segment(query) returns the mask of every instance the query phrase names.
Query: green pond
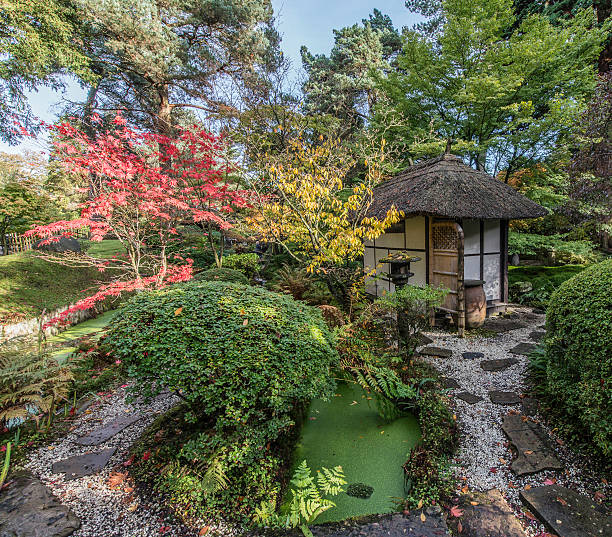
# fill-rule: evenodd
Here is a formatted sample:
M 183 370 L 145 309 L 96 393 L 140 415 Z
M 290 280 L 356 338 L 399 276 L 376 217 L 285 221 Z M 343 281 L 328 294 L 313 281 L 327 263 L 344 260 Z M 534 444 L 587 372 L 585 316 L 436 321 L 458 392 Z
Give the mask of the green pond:
M 76 350 L 76 347 L 71 346 L 69 342 L 92 333 L 92 340 L 97 340 L 99 334 L 109 323 L 116 310 L 110 310 L 94 318 L 75 325 L 56 335 L 47 338 L 47 342 L 50 347 L 59 347 L 50 353 L 53 357 L 60 361 L 66 359 L 70 354 Z
M 311 404 L 294 457 L 294 467 L 305 459 L 313 472 L 323 467 L 342 466 L 348 483 L 361 483 L 371 486 L 374 490 L 369 499 L 352 497 L 344 493 L 330 499 L 337 505 L 317 518 L 316 523 L 341 520 L 351 517 L 396 511 L 394 500 L 404 497 L 403 465 L 410 450 L 421 437 L 417 419 L 413 416 L 402 417 L 390 423 L 381 419 L 377 413 L 375 401 L 358 386 L 353 384 L 341 384 L 337 387 L 336 396 L 329 401 L 317 400 Z

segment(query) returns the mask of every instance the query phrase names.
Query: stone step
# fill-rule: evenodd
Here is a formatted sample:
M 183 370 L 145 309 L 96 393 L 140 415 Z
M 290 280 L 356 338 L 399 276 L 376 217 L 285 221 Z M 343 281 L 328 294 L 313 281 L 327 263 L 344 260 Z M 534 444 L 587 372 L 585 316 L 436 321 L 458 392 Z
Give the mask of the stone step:
M 545 331 L 539 330 L 535 330 L 537 331 L 532 331 L 529 335 L 530 339 L 534 341 L 539 342 L 545 337 L 546 333 Z
M 507 358 L 505 359 L 498 359 L 488 360 L 480 362 L 480 366 L 483 370 L 491 372 L 497 372 L 502 371 L 520 362 L 514 358 Z
M 464 359 L 470 359 L 468 360 L 477 359 L 481 359 L 485 357 L 484 353 L 480 352 L 463 352 L 462 355 Z
M 471 405 L 472 405 L 483 400 L 483 398 L 477 395 L 472 394 L 468 392 L 460 392 L 454 396 L 462 400 Z
M 523 342 L 517 345 L 509 351 L 510 353 L 527 356 L 534 351 L 537 345 L 533 343 Z
M 535 473 L 544 470 L 562 470 L 563 466 L 549 446 L 547 436 L 541 426 L 528 419 L 524 420 L 520 414 L 508 414 L 503 418 L 502 429 L 516 449 L 519 456 L 511 463 L 512 470 L 519 476 Z
M 109 448 L 96 452 L 73 456 L 63 460 L 52 463 L 52 473 L 65 473 L 65 479 L 70 480 L 75 479 L 96 473 L 102 469 L 107 463 L 116 450 L 116 448 Z
M 76 439 L 75 443 L 80 445 L 89 446 L 99 445 L 105 442 L 124 429 L 143 418 L 143 414 L 135 414 L 122 416 L 106 425 L 91 432 L 87 435 Z
M 458 382 L 454 379 L 449 377 L 445 377 L 443 375 L 440 379 L 445 389 L 456 389 L 460 388 L 460 386 Z
M 419 350 L 419 354 L 426 356 L 429 356 L 445 358 L 450 358 L 452 355 L 452 350 L 440 347 L 433 346 L 429 346 L 423 348 Z
M 520 498 L 532 513 L 537 516 L 548 529 L 559 537 L 612 537 L 612 517 L 606 515 L 604 509 L 589 498 L 570 489 L 557 485 L 537 487 L 520 491 Z
M 502 391 L 498 391 L 489 391 L 489 396 L 492 403 L 500 405 L 511 405 L 520 404 L 521 400 L 520 396 L 514 392 Z
M 81 526 L 81 522 L 68 507 L 61 504 L 41 481 L 28 472 L 20 472 L 14 476 L 0 495 L 0 535 L 4 536 L 23 537 L 29 536 L 42 537 L 64 537 L 70 535 Z

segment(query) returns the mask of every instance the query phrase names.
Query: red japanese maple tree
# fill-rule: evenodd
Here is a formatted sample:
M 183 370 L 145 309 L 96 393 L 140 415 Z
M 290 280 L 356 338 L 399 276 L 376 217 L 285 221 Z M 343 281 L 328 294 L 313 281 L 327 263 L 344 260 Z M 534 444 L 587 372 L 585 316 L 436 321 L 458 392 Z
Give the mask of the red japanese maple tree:
M 101 259 L 86 255 L 47 255 L 48 260 L 73 265 L 93 265 L 101 271 L 113 270 L 111 281 L 101 285 L 94 294 L 80 300 L 51 322 L 64 321 L 71 312 L 90 308 L 107 298 L 140 289 L 163 287 L 171 283 L 189 280 L 192 276 L 192 260 L 168 255 L 168 246 L 176 235 L 178 225 L 212 223 L 219 229 L 231 228 L 226 216 L 235 208 L 248 205 L 249 192 L 233 188 L 227 181 L 228 166 L 221 157 L 223 146 L 222 139 L 198 127 L 177 130 L 176 136 L 171 137 L 136 130 L 130 127 L 121 115 L 116 115 L 112 129 L 103 132 L 93 139 L 77 127 L 67 122 L 53 126 L 55 152 L 67 171 L 86 184 L 87 200 L 82 204 L 80 218 L 68 221 L 60 221 L 36 227 L 27 233 L 57 242 L 61 236 L 70 236 L 77 230 L 88 227 L 92 241 L 101 241 L 106 235 L 118 239 L 125 249 L 127 255 Z

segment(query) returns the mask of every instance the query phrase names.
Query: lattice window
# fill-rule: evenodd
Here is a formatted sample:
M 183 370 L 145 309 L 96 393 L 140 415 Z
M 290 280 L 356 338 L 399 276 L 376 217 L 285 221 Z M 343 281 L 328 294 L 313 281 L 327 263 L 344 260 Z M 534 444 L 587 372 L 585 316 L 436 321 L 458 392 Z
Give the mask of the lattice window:
M 458 238 L 456 230 L 452 224 L 434 224 L 432 234 L 433 248 L 443 250 L 458 250 Z

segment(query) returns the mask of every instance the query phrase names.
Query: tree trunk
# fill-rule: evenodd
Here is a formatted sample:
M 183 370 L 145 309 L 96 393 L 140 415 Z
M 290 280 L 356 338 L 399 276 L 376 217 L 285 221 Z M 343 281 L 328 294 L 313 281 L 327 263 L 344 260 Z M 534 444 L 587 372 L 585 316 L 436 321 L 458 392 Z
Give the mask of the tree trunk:
M 157 90 L 159 97 L 159 105 L 157 115 L 154 119 L 154 123 L 155 129 L 158 134 L 169 136 L 172 134 L 172 122 L 171 115 L 172 107 L 169 100 L 169 88 L 168 84 L 161 84 Z

